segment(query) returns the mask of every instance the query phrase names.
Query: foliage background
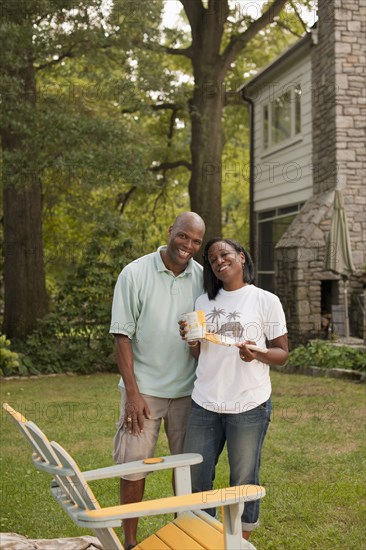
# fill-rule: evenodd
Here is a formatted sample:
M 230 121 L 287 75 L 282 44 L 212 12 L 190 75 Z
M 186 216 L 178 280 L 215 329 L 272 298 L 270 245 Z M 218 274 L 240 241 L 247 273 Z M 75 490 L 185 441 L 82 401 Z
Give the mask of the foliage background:
M 17 178 L 28 180 L 36 176 L 41 180 L 43 237 L 49 313 L 26 340 L 11 342 L 11 349 L 21 354 L 13 373 L 57 372 L 63 369 L 76 372 L 112 368 L 112 340 L 108 334 L 110 307 L 114 283 L 120 270 L 130 261 L 155 249 L 166 241 L 168 227 L 178 213 L 189 208 L 188 182 L 190 173 L 184 165 L 168 170 L 157 170 L 159 165 L 183 159 L 188 163 L 190 136 L 189 101 L 193 87 L 190 63 L 184 56 L 168 56 L 165 47 L 186 47 L 191 39 L 185 24 L 166 29 L 162 18 L 166 2 L 159 0 L 151 2 L 118 0 L 110 3 L 99 0 L 29 0 L 15 8 L 13 0 L 5 0 L 0 30 L 6 46 L 0 66 L 5 78 L 1 92 L 13 109 L 1 110 L 1 125 L 11 124 L 23 132 L 23 147 L 13 153 L 13 166 L 24 166 L 17 173 Z M 305 30 L 295 12 L 289 8 L 280 17 L 281 26 L 272 25 L 253 39 L 246 50 L 232 65 L 222 91 L 231 100 L 224 113 L 224 131 L 222 219 L 225 235 L 249 245 L 249 123 L 247 107 L 239 101 L 238 88 L 250 77 L 302 34 Z M 31 110 L 12 70 L 19 62 L 19 52 L 30 47 L 29 30 L 33 33 L 31 42 L 36 88 L 35 111 Z M 223 45 L 245 19 L 240 2 L 232 2 Z M 1 162 L 9 161 L 9 153 L 3 151 Z M 267 4 L 258 2 L 258 14 Z

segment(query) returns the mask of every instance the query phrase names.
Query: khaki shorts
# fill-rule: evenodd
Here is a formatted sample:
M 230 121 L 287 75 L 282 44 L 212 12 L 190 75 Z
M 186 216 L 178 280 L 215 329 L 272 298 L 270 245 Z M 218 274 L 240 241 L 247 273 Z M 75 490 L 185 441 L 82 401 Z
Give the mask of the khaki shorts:
M 120 418 L 116 426 L 117 430 L 114 440 L 114 446 L 113 457 L 116 463 L 124 463 L 153 457 L 159 433 L 162 419 L 164 422 L 164 426 L 168 441 L 171 454 L 178 454 L 183 452 L 183 448 L 187 424 L 190 412 L 191 400 L 190 396 L 172 399 L 155 397 L 142 394 L 150 410 L 151 415 L 151 419 L 144 419 L 144 433 L 137 435 L 130 434 L 125 428 L 124 423 L 124 413 L 126 397 L 125 389 L 121 389 L 121 397 Z M 147 474 L 141 473 L 136 474 L 132 474 L 120 477 L 129 480 L 137 480 L 145 478 Z

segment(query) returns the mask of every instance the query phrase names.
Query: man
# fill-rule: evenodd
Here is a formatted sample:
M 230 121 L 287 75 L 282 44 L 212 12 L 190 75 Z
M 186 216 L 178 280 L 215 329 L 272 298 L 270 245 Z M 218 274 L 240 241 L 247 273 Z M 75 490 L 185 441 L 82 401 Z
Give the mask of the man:
M 118 464 L 153 457 L 161 422 L 163 418 L 171 454 L 182 453 L 186 427 L 190 409 L 190 397 L 193 387 L 195 371 L 195 361 L 189 352 L 188 346 L 181 340 L 177 324 L 182 313 L 193 311 L 196 298 L 203 292 L 202 268 L 193 258 L 202 245 L 205 229 L 204 221 L 197 213 L 185 212 L 178 216 L 170 228 L 167 246 L 158 248 L 157 252 L 142 257 L 124 267 L 117 281 L 113 297 L 111 332 L 115 337 L 117 366 L 121 375 L 121 414 L 114 442 L 114 458 Z M 120 479 L 120 503 L 128 503 L 142 501 L 145 483 L 145 474 L 136 474 Z M 123 521 L 126 550 L 130 550 L 136 545 L 137 517 Z

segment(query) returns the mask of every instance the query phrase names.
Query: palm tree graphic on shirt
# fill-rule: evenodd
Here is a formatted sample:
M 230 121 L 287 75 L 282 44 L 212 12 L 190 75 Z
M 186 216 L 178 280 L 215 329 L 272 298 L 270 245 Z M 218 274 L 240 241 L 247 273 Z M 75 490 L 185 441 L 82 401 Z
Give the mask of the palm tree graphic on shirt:
M 225 310 L 221 308 L 216 308 L 214 307 L 212 311 L 206 315 L 206 320 L 211 322 L 214 323 L 216 322 L 216 327 L 218 331 L 218 327 L 219 329 L 218 321 L 220 318 L 220 317 L 225 315 Z M 214 331 L 209 329 L 209 332 L 214 332 Z
M 239 339 L 242 337 L 244 329 L 240 322 L 235 320 L 241 316 L 239 311 L 226 312 L 223 308 L 213 308 L 213 310 L 209 313 L 206 316 L 207 321 L 211 321 L 212 325 L 207 328 L 208 332 L 213 332 L 217 334 L 225 335 Z M 219 325 L 220 318 L 226 316 L 227 322 Z
M 240 318 L 240 312 L 236 311 L 232 311 L 234 312 L 229 312 L 226 316 L 229 322 L 231 321 L 235 321 L 239 316 Z

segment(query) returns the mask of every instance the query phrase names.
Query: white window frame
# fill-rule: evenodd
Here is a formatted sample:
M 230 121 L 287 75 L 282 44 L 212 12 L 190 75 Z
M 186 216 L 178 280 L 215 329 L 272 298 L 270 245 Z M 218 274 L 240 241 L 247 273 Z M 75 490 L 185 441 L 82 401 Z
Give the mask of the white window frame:
M 257 239 L 258 249 L 263 245 L 260 241 L 260 224 L 286 217 L 290 215 L 296 216 L 301 209 L 305 202 L 300 202 L 290 205 L 284 205 L 280 207 L 268 209 L 263 210 L 256 212 L 257 224 Z M 259 262 L 259 257 L 257 253 L 256 278 L 258 283 L 259 275 L 269 275 L 274 278 L 275 273 L 274 264 L 272 270 L 264 270 L 260 269 Z M 260 215 L 271 211 L 275 212 L 273 214 L 267 217 L 260 219 Z M 278 243 L 272 243 L 274 247 Z M 284 208 L 288 211 L 283 212 Z
M 261 116 L 262 118 L 262 148 L 263 156 L 288 146 L 302 139 L 302 115 L 303 87 L 300 80 L 296 79 L 285 86 L 274 96 L 272 100 L 262 104 Z M 274 127 L 273 122 L 274 109 L 273 108 L 276 101 L 285 94 L 290 92 L 290 121 L 291 127 L 290 136 L 281 140 L 274 144 L 272 142 L 272 131 Z M 296 106 L 300 105 L 300 127 L 299 131 L 296 131 Z M 300 104 L 296 102 L 295 91 L 299 86 L 300 90 Z M 267 111 L 267 128 L 265 128 L 265 111 Z

